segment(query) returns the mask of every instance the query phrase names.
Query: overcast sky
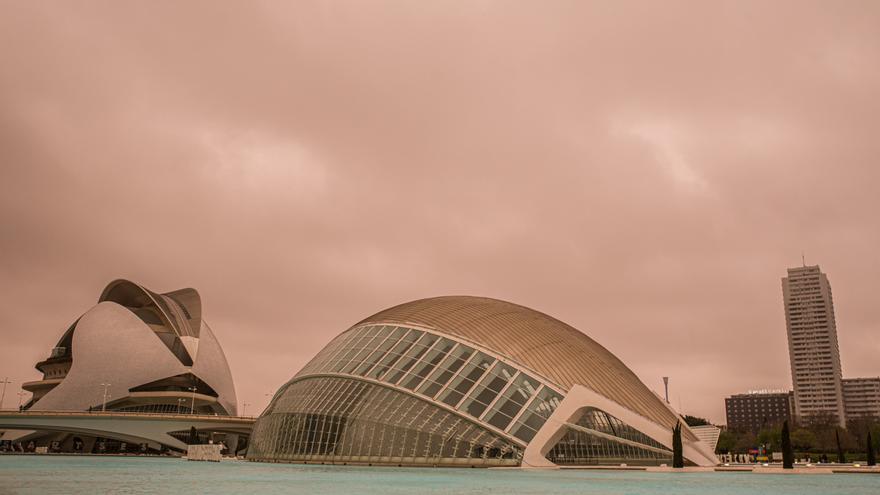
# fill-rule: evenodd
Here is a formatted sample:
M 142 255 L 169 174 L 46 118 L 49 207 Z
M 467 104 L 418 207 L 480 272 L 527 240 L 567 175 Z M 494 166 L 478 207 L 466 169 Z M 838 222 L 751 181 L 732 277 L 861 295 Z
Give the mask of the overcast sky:
M 754 388 L 791 388 L 780 280 L 789 266 L 818 263 L 829 276 L 834 294 L 844 376 L 880 376 L 880 3 L 874 1 L 710 2 L 462 1 L 242 2 L 44 2 L 0 0 L 0 376 L 12 379 L 5 405 L 15 405 L 19 383 L 41 377 L 33 367 L 114 278 L 128 278 L 159 292 L 194 286 L 202 295 L 206 319 L 222 342 L 247 412 L 262 410 L 271 394 L 330 339 L 365 316 L 401 302 L 435 295 L 466 294 L 500 298 L 540 310 L 577 327 L 620 357 L 653 390 L 662 391 L 661 376 L 670 375 L 673 406 L 724 423 L 723 397 Z

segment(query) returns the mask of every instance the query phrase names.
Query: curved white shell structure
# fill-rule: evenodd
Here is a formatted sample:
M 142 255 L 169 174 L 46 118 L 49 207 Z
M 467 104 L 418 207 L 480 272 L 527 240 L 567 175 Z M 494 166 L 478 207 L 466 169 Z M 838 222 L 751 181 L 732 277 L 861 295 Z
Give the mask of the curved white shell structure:
M 184 289 L 164 294 L 158 294 L 127 280 L 115 280 L 105 288 L 97 305 L 85 313 L 66 331 L 48 358 L 36 365 L 44 374 L 44 379 L 23 385 L 35 395 L 26 408 L 32 410 L 108 410 L 154 412 L 194 411 L 200 413 L 227 415 L 236 415 L 236 399 L 233 381 L 225 356 L 216 338 L 202 317 L 202 307 L 199 295 L 194 289 Z
M 248 457 L 253 460 L 358 464 L 551 467 L 561 465 L 672 463 L 672 428 L 681 421 L 679 415 L 640 381 L 617 357 L 582 332 L 545 314 L 512 303 L 481 297 L 453 296 L 419 300 L 395 306 L 364 319 L 335 338 L 280 390 L 255 425 Z M 713 452 L 682 423 L 683 456 L 691 465 L 715 465 Z

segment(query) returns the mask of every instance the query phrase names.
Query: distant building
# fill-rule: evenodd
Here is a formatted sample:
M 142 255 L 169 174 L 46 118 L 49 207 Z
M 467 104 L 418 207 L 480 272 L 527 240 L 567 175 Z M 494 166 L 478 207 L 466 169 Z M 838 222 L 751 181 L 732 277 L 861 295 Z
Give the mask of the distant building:
M 847 420 L 852 420 L 870 417 L 880 418 L 880 377 L 871 377 L 869 378 L 850 378 L 842 380 L 845 411 Z
M 804 266 L 788 269 L 788 276 L 782 279 L 782 283 L 794 397 L 794 414 L 801 421 L 808 421 L 810 416 L 833 416 L 841 426 L 845 426 L 845 417 L 842 384 L 842 374 L 831 288 L 826 275 L 820 271 L 819 266 Z
M 758 391 L 734 395 L 725 399 L 727 426 L 729 430 L 757 432 L 764 428 L 775 426 L 785 421 L 791 421 L 793 408 L 793 392 L 774 392 Z

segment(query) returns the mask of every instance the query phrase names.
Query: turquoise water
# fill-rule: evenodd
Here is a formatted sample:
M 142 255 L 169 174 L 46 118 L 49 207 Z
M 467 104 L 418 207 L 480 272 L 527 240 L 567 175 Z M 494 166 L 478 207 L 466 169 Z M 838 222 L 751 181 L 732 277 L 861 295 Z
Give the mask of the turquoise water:
M 165 458 L 63 457 L 47 456 L 0 456 L 0 494 L 152 494 L 159 493 L 202 494 L 272 494 L 365 495 L 498 494 L 503 495 L 526 494 L 554 495 L 559 494 L 650 495 L 660 494 L 779 495 L 873 495 L 880 494 L 880 476 L 869 474 L 819 475 L 786 475 L 735 473 L 653 473 L 634 471 L 525 471 L 517 470 L 393 468 L 298 465 L 239 462 L 207 463 Z

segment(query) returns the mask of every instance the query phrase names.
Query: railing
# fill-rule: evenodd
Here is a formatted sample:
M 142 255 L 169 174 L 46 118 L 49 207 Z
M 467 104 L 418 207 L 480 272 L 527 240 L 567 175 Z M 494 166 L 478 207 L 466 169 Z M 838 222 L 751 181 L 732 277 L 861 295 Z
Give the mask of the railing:
M 253 417 L 211 415 L 199 414 L 180 414 L 137 412 L 103 411 L 37 411 L 29 410 L 25 411 L 11 410 L 0 410 L 0 415 L 29 416 L 60 416 L 74 417 L 81 416 L 92 417 L 96 416 L 107 417 L 147 417 L 159 419 L 172 419 L 176 420 L 187 419 L 203 421 L 236 422 L 253 422 L 257 419 Z

